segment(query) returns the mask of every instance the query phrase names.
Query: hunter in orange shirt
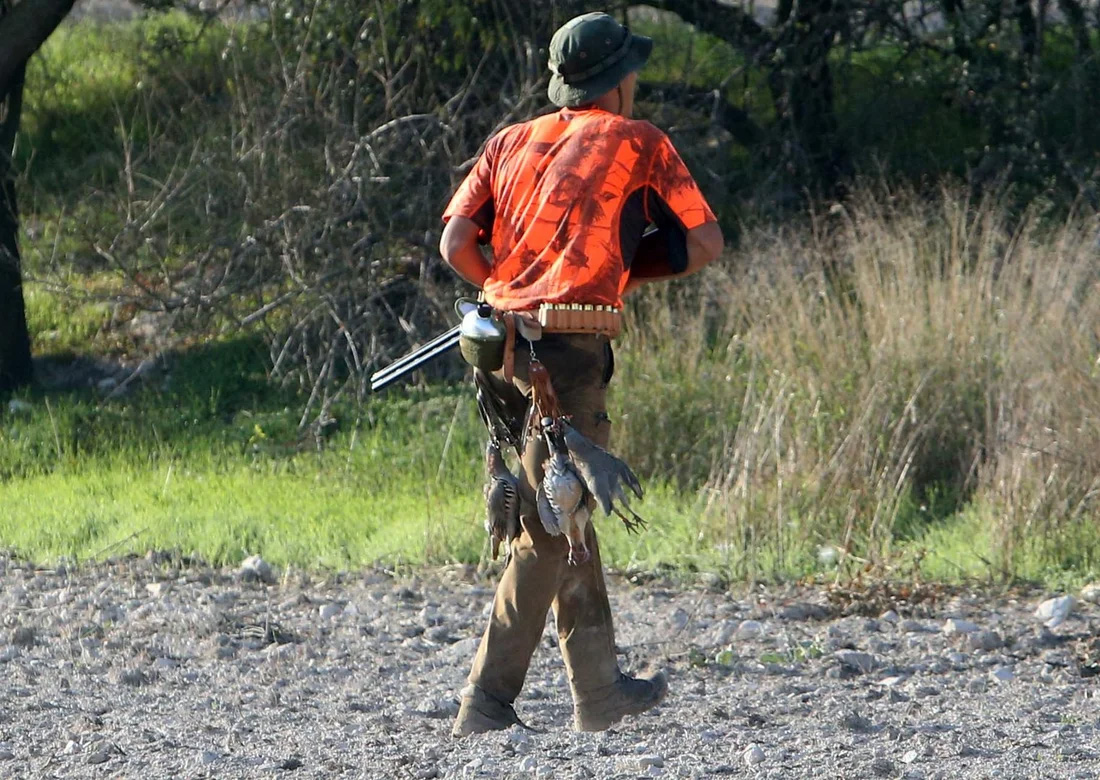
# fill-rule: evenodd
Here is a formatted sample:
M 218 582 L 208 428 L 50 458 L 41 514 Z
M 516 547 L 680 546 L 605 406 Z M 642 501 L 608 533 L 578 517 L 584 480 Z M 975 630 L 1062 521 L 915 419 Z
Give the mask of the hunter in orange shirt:
M 489 142 L 445 210 L 441 254 L 457 273 L 482 291 L 486 301 L 499 311 L 532 312 L 547 304 L 584 304 L 615 317 L 625 295 L 642 283 L 684 276 L 699 270 L 718 256 L 724 244 L 715 217 L 668 137 L 652 124 L 631 118 L 637 73 L 648 57 L 653 41 L 633 34 L 607 14 L 591 13 L 573 19 L 556 32 L 550 44 L 550 99 L 561 110 L 501 130 Z M 666 677 L 634 678 L 619 671 L 609 604 L 594 529 L 587 528 L 590 561 L 575 566 L 566 561 L 566 541 L 543 530 L 535 505 L 535 489 L 542 477 L 548 449 L 541 440 L 530 440 L 521 455 L 523 471 L 519 476 L 521 533 L 514 540 L 453 730 L 455 736 L 506 728 L 520 721 L 513 707 L 543 629 L 547 610 L 553 608 L 574 702 L 574 726 L 579 730 L 599 730 L 656 706 L 667 693 Z M 606 333 L 560 332 L 546 327 L 534 347 L 553 380 L 560 405 L 578 431 L 606 449 L 611 435 L 605 395 L 613 372 L 613 353 Z M 523 420 L 531 399 L 530 365 L 532 344 L 516 343 L 512 371 L 474 374 L 479 383 L 514 420 Z M 488 260 L 478 244 L 492 246 Z

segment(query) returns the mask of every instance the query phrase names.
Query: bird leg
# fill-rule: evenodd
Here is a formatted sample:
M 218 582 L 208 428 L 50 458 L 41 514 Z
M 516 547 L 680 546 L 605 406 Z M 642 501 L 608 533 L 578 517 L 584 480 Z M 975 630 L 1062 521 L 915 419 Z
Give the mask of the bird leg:
M 638 533 L 646 528 L 646 521 L 631 509 L 628 506 L 626 511 L 630 513 L 631 517 L 627 517 L 617 505 L 612 505 L 612 509 L 619 517 L 622 521 L 628 533 Z

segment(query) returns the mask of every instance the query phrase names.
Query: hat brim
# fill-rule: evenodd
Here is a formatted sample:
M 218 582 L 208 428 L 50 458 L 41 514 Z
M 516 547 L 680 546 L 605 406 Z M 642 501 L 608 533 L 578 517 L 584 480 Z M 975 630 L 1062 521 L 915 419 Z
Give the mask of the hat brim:
M 568 84 L 557 73 L 551 76 L 548 91 L 548 98 L 558 107 L 573 107 L 590 103 L 600 96 L 612 90 L 630 73 L 640 70 L 647 61 L 652 49 L 653 41 L 649 37 L 631 34 L 632 38 L 630 48 L 626 56 L 607 70 L 581 82 Z

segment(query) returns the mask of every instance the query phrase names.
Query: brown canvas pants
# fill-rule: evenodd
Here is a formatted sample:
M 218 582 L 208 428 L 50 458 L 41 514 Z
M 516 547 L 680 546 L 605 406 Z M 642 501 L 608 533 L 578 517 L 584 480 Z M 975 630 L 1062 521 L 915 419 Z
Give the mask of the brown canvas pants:
M 513 541 L 510 558 L 497 589 L 492 612 L 468 680 L 503 703 L 511 704 L 521 691 L 532 655 L 543 633 L 548 608 L 554 611 L 560 647 L 576 703 L 597 697 L 618 679 L 612 619 L 594 528 L 589 525 L 587 543 L 592 555 L 587 563 L 574 567 L 567 563 L 568 546 L 564 536 L 552 537 L 544 530 L 535 506 L 535 489 L 542 476 L 542 465 L 548 455 L 542 439 L 531 439 L 523 455 L 520 480 L 522 533 Z M 548 334 L 534 345 L 535 355 L 547 368 L 565 414 L 572 416 L 572 426 L 601 446 L 608 447 L 611 424 L 606 412 L 607 387 L 613 372 L 613 356 L 608 338 L 599 335 Z M 489 386 L 521 420 L 531 392 L 527 374 L 530 354 L 526 343 L 517 344 L 513 382 L 506 383 L 500 371 L 488 378 Z

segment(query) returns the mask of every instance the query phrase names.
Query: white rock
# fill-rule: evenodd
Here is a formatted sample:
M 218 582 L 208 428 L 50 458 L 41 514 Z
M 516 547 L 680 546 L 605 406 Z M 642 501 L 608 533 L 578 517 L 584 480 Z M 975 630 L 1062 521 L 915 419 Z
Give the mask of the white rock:
M 902 756 L 901 761 L 906 764 L 911 764 L 915 762 L 918 758 L 918 754 L 916 750 L 909 750 Z
M 749 639 L 758 637 L 763 634 L 764 628 L 762 623 L 752 619 L 742 621 L 739 625 L 736 633 L 738 638 L 743 639 Z
M 1074 596 L 1066 595 L 1065 596 L 1049 599 L 1039 604 L 1034 614 L 1036 618 L 1044 622 L 1047 628 L 1051 629 L 1055 628 L 1065 621 L 1075 606 Z
M 170 583 L 160 582 L 152 582 L 146 584 L 145 587 L 148 593 L 155 598 L 159 598 L 166 594 L 170 588 Z
M 271 566 L 258 555 L 254 555 L 245 559 L 240 566 L 238 573 L 241 578 L 248 581 L 258 581 L 270 584 L 276 581 L 275 574 Z
M 900 618 L 897 612 L 893 610 L 888 610 L 880 615 L 879 620 L 892 624 L 897 624 Z
M 818 547 L 817 556 L 819 563 L 823 566 L 827 567 L 835 565 L 838 559 L 839 552 L 836 547 L 829 545 L 823 545 Z
M 16 659 L 22 654 L 21 647 L 10 645 L 0 649 L 0 663 L 6 663 Z
M 651 767 L 664 767 L 664 758 L 658 754 L 647 754 L 649 755 L 638 756 L 637 763 L 638 767 L 643 771 Z
M 204 750 L 200 752 L 199 761 L 202 765 L 209 765 L 220 759 L 220 755 L 210 750 Z
M 526 755 L 519 763 L 518 767 L 521 772 L 535 772 L 538 767 L 538 763 L 536 757 L 532 755 Z
M 1100 604 L 1100 582 L 1093 582 L 1083 587 L 1080 593 L 1080 598 L 1087 602 L 1095 604 Z
M 948 636 L 964 634 L 968 634 L 979 630 L 979 626 L 972 622 L 961 619 L 951 618 L 946 621 L 943 628 L 943 633 Z
M 61 752 L 65 755 L 73 755 L 80 752 L 80 746 L 75 740 L 68 740 Z
M 11 399 L 8 404 L 8 410 L 11 415 L 25 415 L 30 414 L 33 410 L 33 405 L 20 399 Z
M 722 737 L 721 733 L 712 729 L 706 729 L 700 733 L 700 739 L 704 742 L 709 743 L 718 741 Z
M 1015 675 L 1012 667 L 1001 665 L 991 670 L 990 674 L 997 682 L 1008 682 L 1014 679 Z
M 766 756 L 764 752 L 758 745 L 752 744 L 746 748 L 742 755 L 744 763 L 749 766 L 755 766 L 761 764 L 766 760 Z
M 334 618 L 342 612 L 342 608 L 336 604 L 330 603 L 321 606 L 319 609 L 319 615 L 322 620 L 326 621 Z
M 509 730 L 508 737 L 509 742 L 517 753 L 522 753 L 529 752 L 532 746 L 530 737 L 526 730 L 519 726 L 515 726 Z
M 357 605 L 353 602 L 349 602 L 345 606 L 343 610 L 344 615 L 350 617 L 355 617 L 359 615 L 360 611 Z

